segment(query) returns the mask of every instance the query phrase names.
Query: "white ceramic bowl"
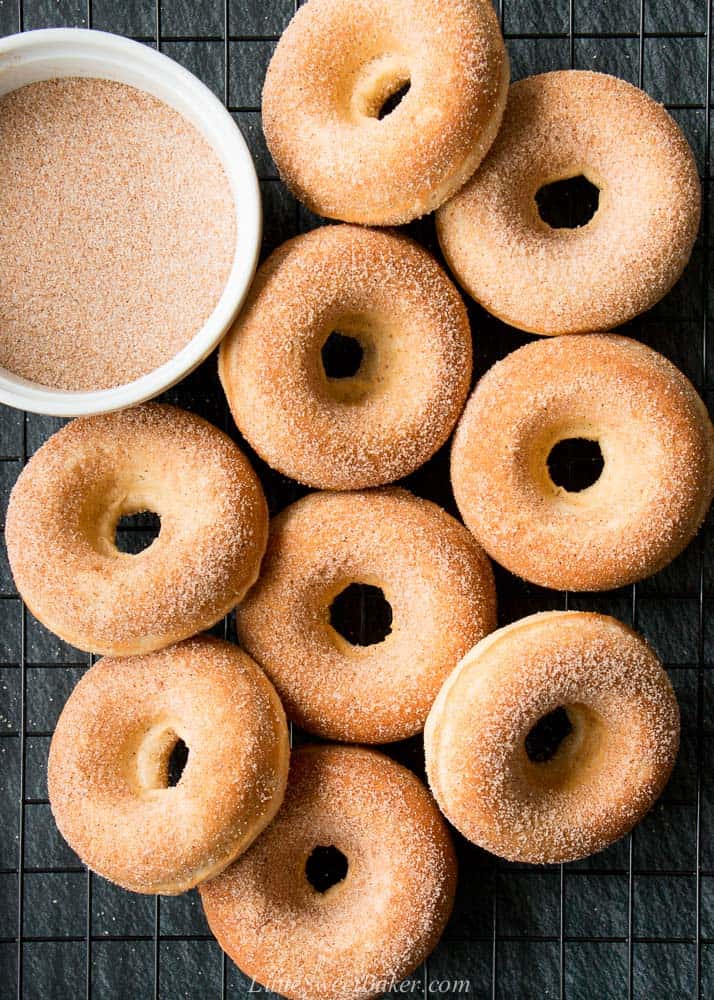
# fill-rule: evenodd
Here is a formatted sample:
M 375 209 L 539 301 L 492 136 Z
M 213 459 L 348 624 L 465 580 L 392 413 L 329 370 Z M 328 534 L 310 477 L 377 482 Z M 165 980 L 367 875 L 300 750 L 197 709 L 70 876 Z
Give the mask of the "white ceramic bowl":
M 177 110 L 199 130 L 218 156 L 229 179 L 236 211 L 237 237 L 232 269 L 220 299 L 206 323 L 177 355 L 157 369 L 129 383 L 108 390 L 73 392 L 51 389 L 13 375 L 9 370 L 0 368 L 0 402 L 32 412 L 61 416 L 75 416 L 116 410 L 152 398 L 184 377 L 206 358 L 230 326 L 244 300 L 253 277 L 258 258 L 262 224 L 260 193 L 253 161 L 240 131 L 225 107 L 196 77 L 167 57 L 142 44 L 104 32 L 80 29 L 48 29 L 24 33 L 0 39 L 0 96 L 32 82 L 66 76 L 97 77 L 125 83 L 149 93 Z

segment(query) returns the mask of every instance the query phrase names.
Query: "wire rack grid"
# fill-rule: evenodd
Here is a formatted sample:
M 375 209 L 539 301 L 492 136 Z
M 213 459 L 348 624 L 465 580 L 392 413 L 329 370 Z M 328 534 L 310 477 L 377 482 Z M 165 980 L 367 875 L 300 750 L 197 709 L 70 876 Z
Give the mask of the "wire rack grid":
M 439 947 L 412 979 L 408 995 L 459 995 L 506 1000 L 622 998 L 708 998 L 714 996 L 714 788 L 711 751 L 714 744 L 714 641 L 707 625 L 714 584 L 709 527 L 675 564 L 645 583 L 605 595 L 560 594 L 529 586 L 498 570 L 501 623 L 537 610 L 567 607 L 606 611 L 630 622 L 650 639 L 667 665 L 682 707 L 683 737 L 679 764 L 661 803 L 632 835 L 587 862 L 546 868 L 505 864 L 458 839 L 460 885 L 455 912 Z M 0 567 L 0 998 L 239 998 L 266 995 L 227 961 L 208 931 L 195 893 L 163 900 L 130 895 L 91 875 L 61 840 L 52 822 L 45 783 L 46 759 L 53 726 L 65 698 L 90 661 L 46 632 L 26 611 L 15 590 L 3 550 Z M 710 400 L 713 388 L 709 357 L 710 139 L 712 0 L 501 0 L 499 10 L 515 78 L 554 68 L 593 68 L 623 76 L 666 104 L 693 144 L 702 177 L 705 208 L 700 236 L 685 277 L 660 305 L 625 330 L 670 356 Z M 265 212 L 265 254 L 286 238 L 321 222 L 295 202 L 278 179 L 260 128 L 260 87 L 274 44 L 295 10 L 295 0 L 0 0 L 0 35 L 48 26 L 84 26 L 116 31 L 157 47 L 195 72 L 225 101 L 249 141 L 259 172 Z M 62 422 L 3 409 L 0 415 L 0 490 L 4 504 L 24 461 Z M 236 439 L 211 360 L 166 397 L 224 426 Z M 475 339 L 476 376 L 527 339 L 470 306 Z M 408 487 L 454 511 L 445 450 L 405 482 Z M 273 513 L 304 492 L 254 457 Z M 389 749 L 395 757 L 422 773 L 422 745 L 417 738 Z M 438 254 L 431 220 L 409 227 L 413 234 Z M 128 546 L 141 543 L 142 523 L 128 529 Z M 231 620 L 216 631 L 234 636 Z

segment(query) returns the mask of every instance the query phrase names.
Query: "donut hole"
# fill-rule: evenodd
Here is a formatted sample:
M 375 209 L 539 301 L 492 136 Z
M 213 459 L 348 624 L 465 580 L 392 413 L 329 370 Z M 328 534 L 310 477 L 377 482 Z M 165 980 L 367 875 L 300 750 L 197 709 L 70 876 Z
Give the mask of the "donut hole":
M 353 111 L 358 121 L 361 116 L 382 121 L 390 116 L 401 104 L 411 89 L 411 74 L 400 55 L 387 54 L 370 62 L 360 70 L 354 83 L 352 102 Z
M 336 329 L 330 333 L 321 350 L 322 363 L 325 374 L 328 379 L 340 380 L 354 377 L 359 371 L 364 358 L 364 348 L 356 337 Z
M 548 472 L 553 483 L 567 492 L 577 493 L 589 488 L 600 478 L 604 467 L 604 460 L 600 446 L 597 441 L 581 438 L 566 438 L 556 443 L 551 450 L 547 459 Z
M 158 537 L 161 529 L 161 520 L 159 515 L 152 511 L 141 511 L 122 515 L 115 526 L 115 546 L 121 552 L 132 555 L 137 555 L 151 546 Z
M 347 874 L 349 865 L 346 856 L 334 845 L 325 846 L 317 845 L 308 857 L 305 864 L 305 873 L 307 880 L 316 892 L 323 894 L 331 888 L 344 880 Z
M 180 782 L 187 764 L 189 755 L 189 749 L 182 739 L 178 738 L 169 756 L 167 766 L 167 787 L 175 787 Z
M 314 375 L 324 391 L 324 401 L 330 408 L 335 402 L 341 406 L 354 407 L 376 399 L 393 386 L 396 371 L 403 372 L 404 364 L 399 355 L 400 351 L 406 353 L 410 347 L 407 331 L 396 330 L 394 322 L 377 312 L 355 311 L 333 316 L 317 336 L 314 356 L 311 350 L 309 364 L 315 367 Z
M 335 597 L 330 606 L 330 623 L 333 629 L 352 645 L 367 646 L 380 643 L 391 633 L 392 617 L 392 609 L 383 592 L 379 587 L 362 583 L 351 583 Z
M 385 98 L 378 111 L 376 117 L 381 121 L 393 112 L 399 105 L 409 91 L 411 86 L 410 81 L 407 81 L 398 86 L 396 90 Z
M 563 742 L 573 731 L 573 725 L 566 708 L 560 706 L 538 720 L 528 733 L 525 739 L 525 748 L 529 759 L 534 763 L 544 763 L 554 758 Z
M 173 726 L 163 720 L 157 722 L 147 730 L 137 735 L 131 742 L 132 752 L 129 756 L 129 775 L 131 782 L 142 792 L 154 793 L 176 787 L 182 781 L 189 759 L 189 748 Z
M 590 181 L 582 174 L 578 175 L 541 186 L 535 194 L 535 200 L 541 220 L 552 229 L 574 229 L 587 225 L 599 208 L 599 188 Z

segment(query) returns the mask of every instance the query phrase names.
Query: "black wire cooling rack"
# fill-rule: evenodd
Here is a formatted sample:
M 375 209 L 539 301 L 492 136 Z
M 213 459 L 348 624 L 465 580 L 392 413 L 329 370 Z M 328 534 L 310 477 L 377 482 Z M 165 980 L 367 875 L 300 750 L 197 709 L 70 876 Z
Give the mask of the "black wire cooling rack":
M 545 997 L 668 1000 L 714 997 L 714 671 L 714 641 L 707 617 L 714 593 L 714 572 L 708 527 L 687 552 L 658 576 L 632 588 L 603 595 L 571 595 L 542 590 L 497 571 L 502 625 L 533 611 L 566 607 L 605 611 L 631 623 L 649 638 L 668 667 L 682 707 L 683 733 L 680 761 L 662 801 L 631 836 L 584 863 L 543 868 L 504 864 L 457 838 L 461 879 L 455 912 L 439 947 L 407 984 L 407 995 L 537 1000 Z M 23 607 L 14 588 L 3 550 L 0 562 L 0 997 L 64 1000 L 68 998 L 237 998 L 266 995 L 226 960 L 207 929 L 196 894 L 161 899 L 131 895 L 88 873 L 57 833 L 50 814 L 45 779 L 48 744 L 59 710 L 90 660 L 46 632 Z M 604 70 L 639 84 L 671 110 L 695 149 L 704 188 L 703 228 L 685 277 L 663 302 L 624 330 L 667 354 L 708 397 L 713 389 L 709 357 L 711 0 L 503 0 L 500 12 L 515 79 L 543 70 L 572 67 Z M 49 26 L 88 26 L 125 34 L 158 48 L 196 73 L 230 108 L 251 146 L 261 180 L 265 214 L 264 252 L 319 221 L 295 202 L 278 179 L 261 134 L 260 95 L 264 73 L 277 38 L 293 14 L 295 0 L 24 0 L 0 0 L 0 34 Z M 25 460 L 62 422 L 0 409 L 0 491 L 4 503 Z M 213 359 L 167 395 L 172 401 L 202 414 L 238 437 L 223 402 Z M 471 306 L 477 375 L 527 339 Z M 444 450 L 405 483 L 455 513 L 449 487 L 447 455 Z M 304 492 L 253 457 L 274 513 Z M 422 747 L 418 738 L 388 749 L 421 773 Z M 410 227 L 412 234 L 438 253 L 430 219 Z M 148 526 L 140 521 L 125 528 L 125 544 L 140 546 Z M 217 631 L 234 636 L 230 619 Z

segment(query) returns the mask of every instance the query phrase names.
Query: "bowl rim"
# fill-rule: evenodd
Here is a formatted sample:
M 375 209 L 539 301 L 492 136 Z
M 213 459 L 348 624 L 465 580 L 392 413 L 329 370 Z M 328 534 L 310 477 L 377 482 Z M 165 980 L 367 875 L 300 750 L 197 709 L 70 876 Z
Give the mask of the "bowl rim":
M 211 353 L 231 326 L 246 297 L 258 263 L 262 234 L 262 204 L 255 164 L 241 130 L 224 104 L 192 73 L 162 53 L 139 42 L 107 32 L 81 28 L 51 28 L 23 32 L 0 39 L 0 93 L 6 93 L 1 86 L 3 73 L 36 62 L 39 66 L 58 60 L 51 72 L 38 71 L 37 80 L 68 76 L 120 79 L 109 68 L 132 70 L 157 82 L 157 89 L 169 90 L 180 106 L 164 96 L 155 95 L 186 117 L 193 122 L 219 158 L 229 179 L 238 226 L 232 266 L 219 300 L 205 323 L 176 355 L 157 368 L 128 383 L 106 389 L 86 391 L 67 391 L 44 386 L 0 368 L 0 401 L 18 409 L 51 416 L 72 417 L 113 411 L 151 399 L 186 377 Z M 106 59 L 107 77 L 95 71 L 82 72 L 82 60 L 100 61 Z M 60 71 L 73 60 L 77 61 L 69 73 Z

